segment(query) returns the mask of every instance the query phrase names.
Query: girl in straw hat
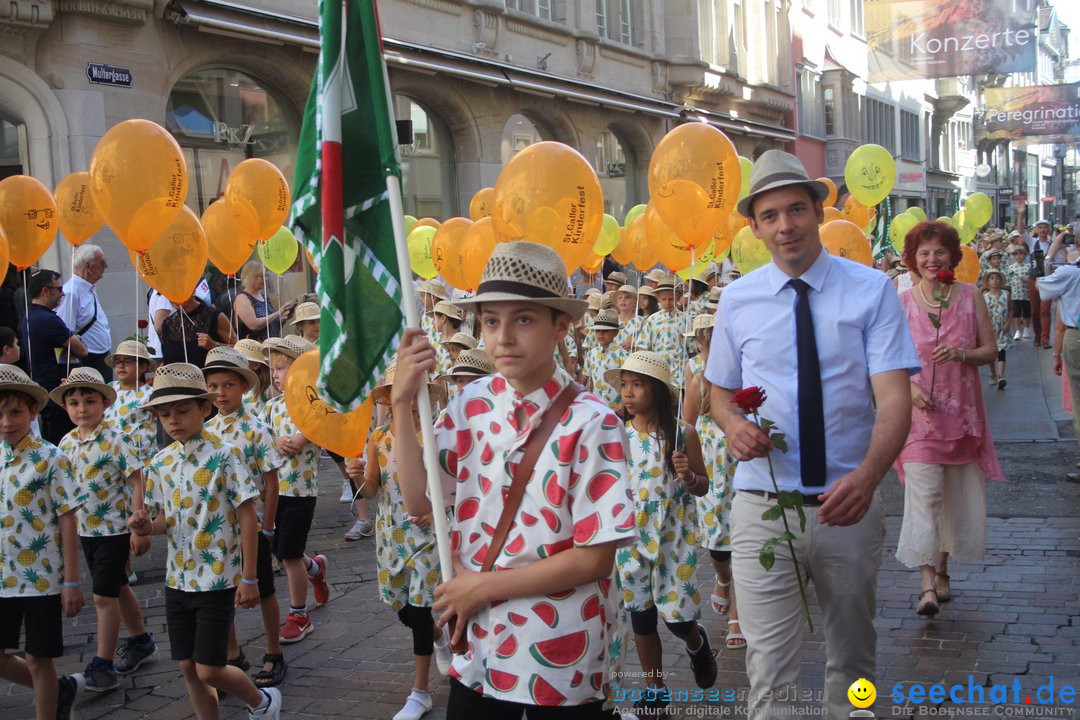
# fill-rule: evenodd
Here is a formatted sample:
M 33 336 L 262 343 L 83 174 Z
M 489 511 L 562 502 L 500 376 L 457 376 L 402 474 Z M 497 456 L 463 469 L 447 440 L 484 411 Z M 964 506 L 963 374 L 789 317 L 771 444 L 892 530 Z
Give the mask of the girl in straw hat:
M 731 649 L 743 648 L 746 644 L 744 636 L 734 626 L 738 625 L 738 616 L 731 590 L 731 549 L 730 524 L 733 493 L 730 482 L 734 475 L 735 461 L 727 452 L 725 436 L 710 415 L 710 396 L 712 385 L 704 376 L 704 368 L 707 363 L 715 322 L 715 315 L 699 315 L 694 319 L 692 337 L 698 349 L 697 359 L 701 359 L 701 364 L 688 380 L 684 410 L 684 421 L 694 426 L 700 439 L 709 479 L 709 491 L 698 499 L 701 537 L 701 546 L 709 551 L 710 559 L 715 571 L 714 584 L 710 597 L 711 605 L 716 613 L 729 616 L 726 646 Z
M 644 320 L 644 316 L 638 312 L 638 290 L 630 285 L 622 285 L 616 293 L 615 306 L 621 333 L 620 345 L 626 349 L 630 350 L 633 338 L 638 332 Z
M 415 662 L 413 689 L 401 710 L 394 716 L 394 720 L 418 720 L 432 708 L 429 674 L 433 653 L 442 674 L 448 674 L 451 659 L 448 642 L 441 632 L 437 643 L 431 608 L 434 603 L 434 591 L 440 577 L 434 552 L 434 538 L 431 533 L 432 517 L 430 513 L 417 516 L 407 512 L 400 484 L 399 466 L 392 418 L 373 431 L 367 445 L 366 466 L 359 492 L 368 500 L 379 497 L 376 513 L 376 548 L 377 576 L 381 600 L 395 610 L 402 624 L 411 629 Z M 392 362 L 383 380 L 373 391 L 375 402 L 388 407 L 396 368 Z M 442 385 L 428 383 L 428 393 L 433 406 L 445 398 Z M 412 408 L 413 435 L 419 433 L 419 409 L 414 401 Z
M 296 308 L 293 319 L 289 322 L 300 336 L 312 343 L 317 343 L 320 335 L 320 328 L 321 310 L 318 303 L 309 301 L 298 304 Z
M 145 345 L 135 340 L 124 340 L 118 344 L 116 350 L 104 360 L 107 365 L 113 368 L 115 379 L 108 384 L 116 393 L 116 401 L 106 407 L 104 417 L 119 429 L 142 462 L 146 465 L 157 451 L 157 423 L 150 411 L 141 405 L 150 396 L 151 388 L 144 379 L 154 363 Z
M 244 405 L 253 414 L 266 421 L 266 403 L 277 394 L 272 383 L 268 352 L 261 342 L 253 339 L 241 339 L 233 346 L 246 358 L 248 369 L 255 373 L 258 382 L 244 396 Z
M 632 546 L 620 548 L 616 556 L 618 580 L 626 610 L 630 612 L 637 652 L 645 677 L 658 679 L 653 687 L 663 691 L 662 647 L 657 630 L 658 615 L 672 632 L 685 642 L 696 684 L 703 689 L 714 686 L 718 669 L 705 630 L 698 625 L 700 596 L 694 582 L 698 559 L 697 510 L 695 498 L 708 492 L 708 479 L 698 437 L 693 428 L 679 421 L 675 413 L 676 390 L 671 383 L 669 367 L 657 353 L 639 350 L 628 357 L 620 369 L 606 372 L 609 382 L 619 385 L 627 418 L 626 427 L 629 437 L 631 479 L 638 536 Z M 668 703 L 665 693 L 647 693 L 636 706 L 639 711 L 660 712 Z

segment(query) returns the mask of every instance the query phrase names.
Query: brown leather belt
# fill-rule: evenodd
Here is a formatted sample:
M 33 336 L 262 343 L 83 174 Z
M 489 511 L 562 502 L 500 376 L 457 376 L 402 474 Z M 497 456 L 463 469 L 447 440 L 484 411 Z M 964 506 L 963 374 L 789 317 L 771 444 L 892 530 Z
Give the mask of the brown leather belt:
M 777 494 L 772 492 L 753 490 L 740 490 L 739 492 L 751 494 L 761 498 L 775 502 L 778 498 Z M 802 494 L 804 506 L 812 506 L 817 507 L 822 505 L 824 501 L 818 498 L 819 493 L 813 494 Z M 824 493 L 824 488 L 820 491 Z

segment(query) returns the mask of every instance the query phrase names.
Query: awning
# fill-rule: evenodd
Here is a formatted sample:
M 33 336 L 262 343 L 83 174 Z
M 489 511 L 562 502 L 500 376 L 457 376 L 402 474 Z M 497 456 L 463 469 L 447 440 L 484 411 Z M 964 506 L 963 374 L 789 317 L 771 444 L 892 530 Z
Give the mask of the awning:
M 165 17 L 179 24 L 191 25 L 205 32 L 282 45 L 293 45 L 316 51 L 320 46 L 317 22 L 294 16 L 259 10 L 224 0 L 171 0 L 165 9 Z

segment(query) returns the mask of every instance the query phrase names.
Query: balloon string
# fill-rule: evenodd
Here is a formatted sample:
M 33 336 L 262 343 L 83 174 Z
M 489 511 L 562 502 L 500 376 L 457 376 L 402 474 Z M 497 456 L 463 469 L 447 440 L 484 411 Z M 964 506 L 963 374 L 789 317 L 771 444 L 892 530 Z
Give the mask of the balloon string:
M 26 343 L 27 363 L 28 375 L 33 382 L 33 370 L 32 347 L 30 336 L 29 297 L 29 287 L 27 269 L 23 268 L 22 272 L 23 276 L 24 300 L 24 305 L 26 329 Z
M 234 276 L 226 276 L 226 296 L 232 300 L 229 303 L 229 319 L 230 325 L 233 329 L 233 333 L 238 339 L 240 336 L 239 327 L 235 313 L 235 301 L 236 297 L 239 293 L 238 289 L 237 280 Z M 232 293 L 229 289 L 230 281 L 232 285 Z
M 689 274 L 686 281 L 686 289 L 684 297 L 686 298 L 686 323 L 684 332 L 692 330 L 693 321 L 691 317 L 690 306 L 693 300 L 691 296 L 691 277 Z M 679 395 L 679 400 L 677 406 L 677 413 L 676 417 L 677 427 L 682 427 L 677 423 L 681 423 L 686 392 L 685 381 L 682 390 Z M 696 263 L 695 256 L 696 247 L 692 246 L 690 250 L 691 258 L 690 268 L 692 272 Z M 685 349 L 687 341 L 685 337 L 679 339 Z M 686 364 L 680 371 L 685 374 Z M 685 436 L 681 438 L 685 443 Z M 677 437 L 683 434 L 677 433 Z
M 281 292 L 281 276 L 276 276 L 276 286 L 277 308 L 279 311 L 282 307 Z M 279 315 L 279 324 L 278 333 L 279 337 L 284 337 L 285 332 L 284 329 L 284 323 L 283 318 Z
M 184 354 L 184 362 L 188 364 L 188 352 L 186 342 L 186 333 L 185 322 L 189 317 L 183 307 L 179 305 L 178 310 L 181 316 L 180 326 L 181 326 L 182 341 Z M 193 331 L 194 329 L 194 322 L 193 324 Z
M 75 325 L 75 320 L 77 316 L 75 304 L 77 299 L 73 297 L 71 298 L 66 298 L 67 302 L 67 325 L 69 329 L 73 329 Z M 65 378 L 70 374 L 71 358 L 71 349 L 69 346 L 65 353 Z M 75 245 L 71 246 L 71 259 L 70 263 L 71 269 L 70 276 L 74 278 Z M 72 289 L 74 290 L 74 283 L 72 283 Z
M 631 352 L 636 351 L 637 347 L 637 336 L 644 322 L 640 320 L 641 316 L 640 293 L 642 273 L 639 271 L 636 277 L 637 295 L 636 293 L 635 321 L 634 330 L 631 336 Z

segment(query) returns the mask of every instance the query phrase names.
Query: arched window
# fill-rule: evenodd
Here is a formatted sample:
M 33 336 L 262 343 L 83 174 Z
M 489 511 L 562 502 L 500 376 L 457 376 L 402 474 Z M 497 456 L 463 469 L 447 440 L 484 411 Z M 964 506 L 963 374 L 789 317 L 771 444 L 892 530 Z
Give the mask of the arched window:
M 24 173 L 18 125 L 4 117 L 0 117 L 0 180 L 10 176 Z
M 596 144 L 595 166 L 604 194 L 605 212 L 621 221 L 628 209 L 637 203 L 636 184 L 636 165 L 634 155 L 628 144 L 621 139 L 612 129 L 608 128 L 601 133 Z
M 401 146 L 403 206 L 405 213 L 417 217 L 432 217 L 442 221 L 455 214 L 454 191 L 454 164 L 453 145 L 448 128 L 439 118 L 411 98 L 401 95 L 394 95 L 395 118 L 412 122 L 412 142 Z
M 517 153 L 530 145 L 548 139 L 531 119 L 520 113 L 512 114 L 504 127 L 501 142 L 501 160 L 504 166 Z

